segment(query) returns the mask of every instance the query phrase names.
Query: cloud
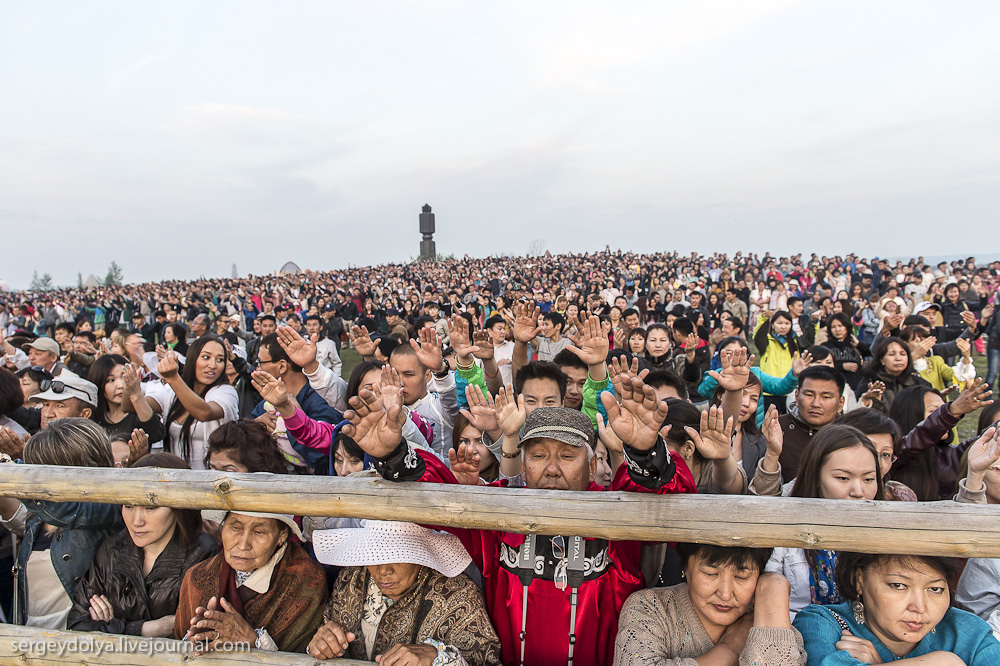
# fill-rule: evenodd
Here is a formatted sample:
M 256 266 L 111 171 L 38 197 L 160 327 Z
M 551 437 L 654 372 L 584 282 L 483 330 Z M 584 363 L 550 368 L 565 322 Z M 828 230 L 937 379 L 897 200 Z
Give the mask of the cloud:
M 163 63 L 169 61 L 176 53 L 178 49 L 178 42 L 173 42 L 167 51 L 161 54 L 154 54 L 148 55 L 133 63 L 124 69 L 114 74 L 109 80 L 106 87 L 108 92 L 117 92 L 121 89 L 133 78 L 140 72 L 149 66 L 155 63 Z

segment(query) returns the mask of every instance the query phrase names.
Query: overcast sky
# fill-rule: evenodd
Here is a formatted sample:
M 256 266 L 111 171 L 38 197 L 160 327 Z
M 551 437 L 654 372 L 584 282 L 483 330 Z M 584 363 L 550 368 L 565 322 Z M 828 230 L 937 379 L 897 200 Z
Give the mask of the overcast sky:
M 103 274 L 112 259 L 122 264 L 128 282 L 229 275 L 235 262 L 241 274 L 270 272 L 290 259 L 307 269 L 406 260 L 418 253 L 420 205 L 430 202 L 436 214 L 438 251 L 459 254 L 524 253 L 535 238 L 553 252 L 613 248 L 882 254 L 971 254 L 1000 251 L 1000 51 L 998 2 L 724 0 L 629 2 L 262 2 L 240 1 L 0 3 L 0 280 L 25 288 L 34 270 L 51 273 L 58 284 L 75 284 L 77 272 Z

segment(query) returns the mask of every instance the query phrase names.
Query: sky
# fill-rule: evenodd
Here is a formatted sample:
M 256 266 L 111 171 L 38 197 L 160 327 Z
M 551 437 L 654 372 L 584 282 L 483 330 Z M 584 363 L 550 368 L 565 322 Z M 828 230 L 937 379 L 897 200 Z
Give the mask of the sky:
M 229 275 L 235 262 L 241 275 L 269 273 L 290 260 L 312 270 L 408 260 L 419 253 L 418 215 L 424 202 L 435 209 L 438 252 L 459 255 L 524 254 L 533 243 L 554 252 L 612 249 L 886 255 L 986 254 L 1000 252 L 1000 39 L 1000 2 L 727 0 L 628 2 L 559 1 L 492 3 L 422 0 L 409 2 L 251 1 L 89 2 L 0 3 L 0 280 L 24 289 L 36 270 L 67 286 L 118 261 L 129 283 Z

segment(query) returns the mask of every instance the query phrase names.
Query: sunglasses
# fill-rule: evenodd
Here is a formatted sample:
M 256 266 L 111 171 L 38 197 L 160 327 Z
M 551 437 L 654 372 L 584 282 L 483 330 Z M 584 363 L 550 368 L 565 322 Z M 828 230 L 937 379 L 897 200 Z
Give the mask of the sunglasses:
M 53 393 L 62 394 L 67 391 L 71 391 L 84 396 L 88 404 L 92 399 L 89 393 L 81 389 L 69 385 L 59 380 L 54 380 L 49 388 Z

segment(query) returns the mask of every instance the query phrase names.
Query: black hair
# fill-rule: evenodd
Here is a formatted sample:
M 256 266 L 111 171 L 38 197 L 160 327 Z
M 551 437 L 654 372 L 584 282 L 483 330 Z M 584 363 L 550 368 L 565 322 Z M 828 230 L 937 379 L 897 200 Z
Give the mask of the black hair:
M 859 407 L 837 417 L 834 423 L 842 425 L 848 425 L 856 428 L 867 436 L 886 434 L 892 437 L 894 453 L 898 453 L 902 438 L 901 431 L 897 423 L 877 410 L 870 408 Z
M 54 377 L 50 372 L 44 369 L 34 369 L 38 366 L 29 366 L 22 369 L 13 374 L 19 379 L 24 376 L 27 376 L 38 384 L 40 391 L 44 392 L 50 387 Z
M 786 299 L 786 307 L 790 310 L 792 306 L 796 303 L 800 303 L 804 300 L 802 298 L 795 296 L 791 296 Z
M 892 478 L 910 487 L 921 501 L 932 501 L 940 499 L 940 486 L 938 476 L 936 457 L 936 446 L 931 446 L 908 463 L 893 470 Z M 921 384 L 905 388 L 898 392 L 889 408 L 889 416 L 899 427 L 904 436 L 910 432 L 924 420 L 925 406 L 925 396 L 929 394 L 942 395 L 931 386 Z M 948 430 L 946 436 L 949 441 L 954 438 L 954 430 Z
M 507 324 L 501 315 L 492 315 L 486 320 L 484 325 L 484 329 L 490 329 L 499 324 Z
M 267 314 L 260 314 L 256 319 L 258 322 L 269 321 L 267 320 L 277 323 L 277 319 L 276 319 L 275 315 L 269 313 Z
M 95 344 L 97 339 L 95 334 L 91 331 L 74 331 L 74 337 L 82 337 L 88 340 L 91 344 Z
M 75 327 L 71 324 L 67 322 L 62 322 L 57 324 L 54 330 L 56 331 L 63 330 L 67 332 L 72 336 L 76 334 Z
M 515 394 L 520 395 L 526 381 L 534 379 L 548 379 L 557 383 L 561 399 L 565 398 L 568 382 L 567 376 L 556 363 L 549 361 L 532 361 L 520 368 L 514 379 L 514 387 Z
M 847 332 L 845 340 L 849 340 L 853 330 L 853 323 L 848 315 L 842 312 L 843 313 L 833 313 L 829 315 L 826 321 L 826 328 L 828 336 L 828 339 L 835 341 L 838 339 L 833 335 L 831 328 L 832 323 L 837 322 L 841 323 L 846 329 Z
M 814 361 L 820 361 L 832 355 L 831 350 L 827 347 L 817 344 L 806 349 L 806 352 L 812 356 Z
M 837 587 L 846 601 L 861 601 L 859 592 L 860 574 L 864 571 L 897 563 L 912 570 L 916 562 L 925 564 L 939 573 L 949 586 L 957 571 L 957 562 L 952 558 L 937 556 L 856 553 L 841 551 L 838 555 L 834 574 Z
M 686 401 L 688 398 L 688 393 L 687 386 L 683 379 L 673 372 L 665 369 L 651 371 L 645 378 L 644 382 L 652 388 L 670 387 L 674 388 L 680 398 Z
M 365 452 L 361 448 L 352 438 L 346 435 L 342 431 L 338 431 L 337 435 L 333 440 L 330 452 L 330 457 L 334 456 L 338 449 L 342 449 L 346 455 L 363 461 L 365 457 Z
M 805 369 L 798 375 L 798 389 L 802 389 L 806 380 L 810 379 L 818 381 L 830 381 L 835 382 L 838 388 L 838 395 L 842 395 L 846 384 L 845 376 L 835 369 L 826 366 L 816 365 Z
M 560 331 L 561 333 L 565 325 L 565 318 L 560 313 L 552 311 L 541 314 L 541 318 L 549 322 L 554 326 L 559 326 Z
M 271 362 L 278 363 L 276 362 L 286 361 L 294 372 L 301 372 L 302 368 L 291 360 L 284 349 L 279 342 L 277 333 L 272 333 L 263 337 L 260 342 L 260 348 L 266 348 L 270 357 Z
M 363 361 L 354 367 L 347 384 L 346 398 L 358 396 L 361 386 L 361 382 L 365 374 L 374 369 L 380 370 L 385 365 L 382 361 L 374 360 Z
M 715 567 L 733 566 L 738 569 L 756 569 L 758 574 L 763 574 L 767 563 L 772 555 L 773 548 L 758 548 L 730 547 L 707 544 L 687 543 L 677 543 L 676 549 L 680 557 L 682 570 L 686 570 L 692 557 L 700 557 L 708 566 Z
M 589 366 L 575 354 L 567 349 L 563 349 L 554 356 L 553 361 L 559 368 L 570 367 L 584 370 L 585 371 L 589 370 Z
M 694 322 L 685 316 L 680 316 L 674 321 L 673 326 L 674 332 L 685 337 L 691 335 L 694 331 Z
M 213 334 L 205 334 L 197 339 L 190 347 L 186 360 L 180 375 L 183 382 L 194 391 L 196 380 L 196 371 L 197 359 L 206 345 L 213 342 L 219 345 L 223 352 L 223 369 L 212 383 L 204 387 L 197 394 L 202 398 L 214 387 L 228 382 L 226 370 L 229 362 L 225 352 L 226 348 L 222 340 Z M 180 442 L 171 442 L 170 424 L 178 418 L 186 409 L 180 399 L 174 399 L 164 419 L 165 433 L 163 444 L 163 450 L 168 453 L 175 452 L 174 448 L 179 444 L 182 458 L 186 460 L 190 457 L 190 431 L 196 420 L 189 416 L 181 426 Z
M 389 358 L 394 350 L 401 344 L 400 340 L 396 337 L 391 335 L 380 336 L 378 340 L 378 348 L 382 355 Z
M 877 379 L 877 373 L 885 368 L 882 362 L 888 352 L 890 345 L 894 343 L 899 345 L 907 356 L 908 361 L 906 366 L 899 376 L 903 378 L 914 374 L 912 355 L 907 344 L 900 337 L 894 336 L 883 339 L 872 347 L 872 356 L 869 362 L 865 367 L 863 371 L 863 376 L 868 382 Z
M 640 314 L 636 308 L 630 307 L 625 310 L 622 315 L 623 319 L 631 315 L 639 316 Z
M 801 460 L 799 471 L 789 496 L 803 498 L 820 498 L 821 478 L 823 464 L 836 451 L 861 445 L 872 455 L 875 467 L 877 490 L 874 499 L 882 499 L 884 495 L 884 488 L 879 466 L 879 454 L 870 439 L 858 429 L 848 425 L 832 424 L 819 430 L 810 441 Z
M 115 367 L 128 365 L 129 361 L 124 357 L 118 354 L 107 354 L 96 359 L 89 369 L 87 380 L 97 387 L 97 408 L 92 412 L 91 419 L 99 423 L 107 422 L 109 408 L 105 392 L 105 385 L 111 373 Z
M 17 376 L 16 376 L 5 368 L 0 368 L 0 416 L 3 416 L 21 407 L 24 401 L 24 396 Z
M 980 435 L 997 422 L 1000 417 L 1000 402 L 995 402 L 991 405 L 984 407 L 980 413 L 977 424 L 977 434 Z

